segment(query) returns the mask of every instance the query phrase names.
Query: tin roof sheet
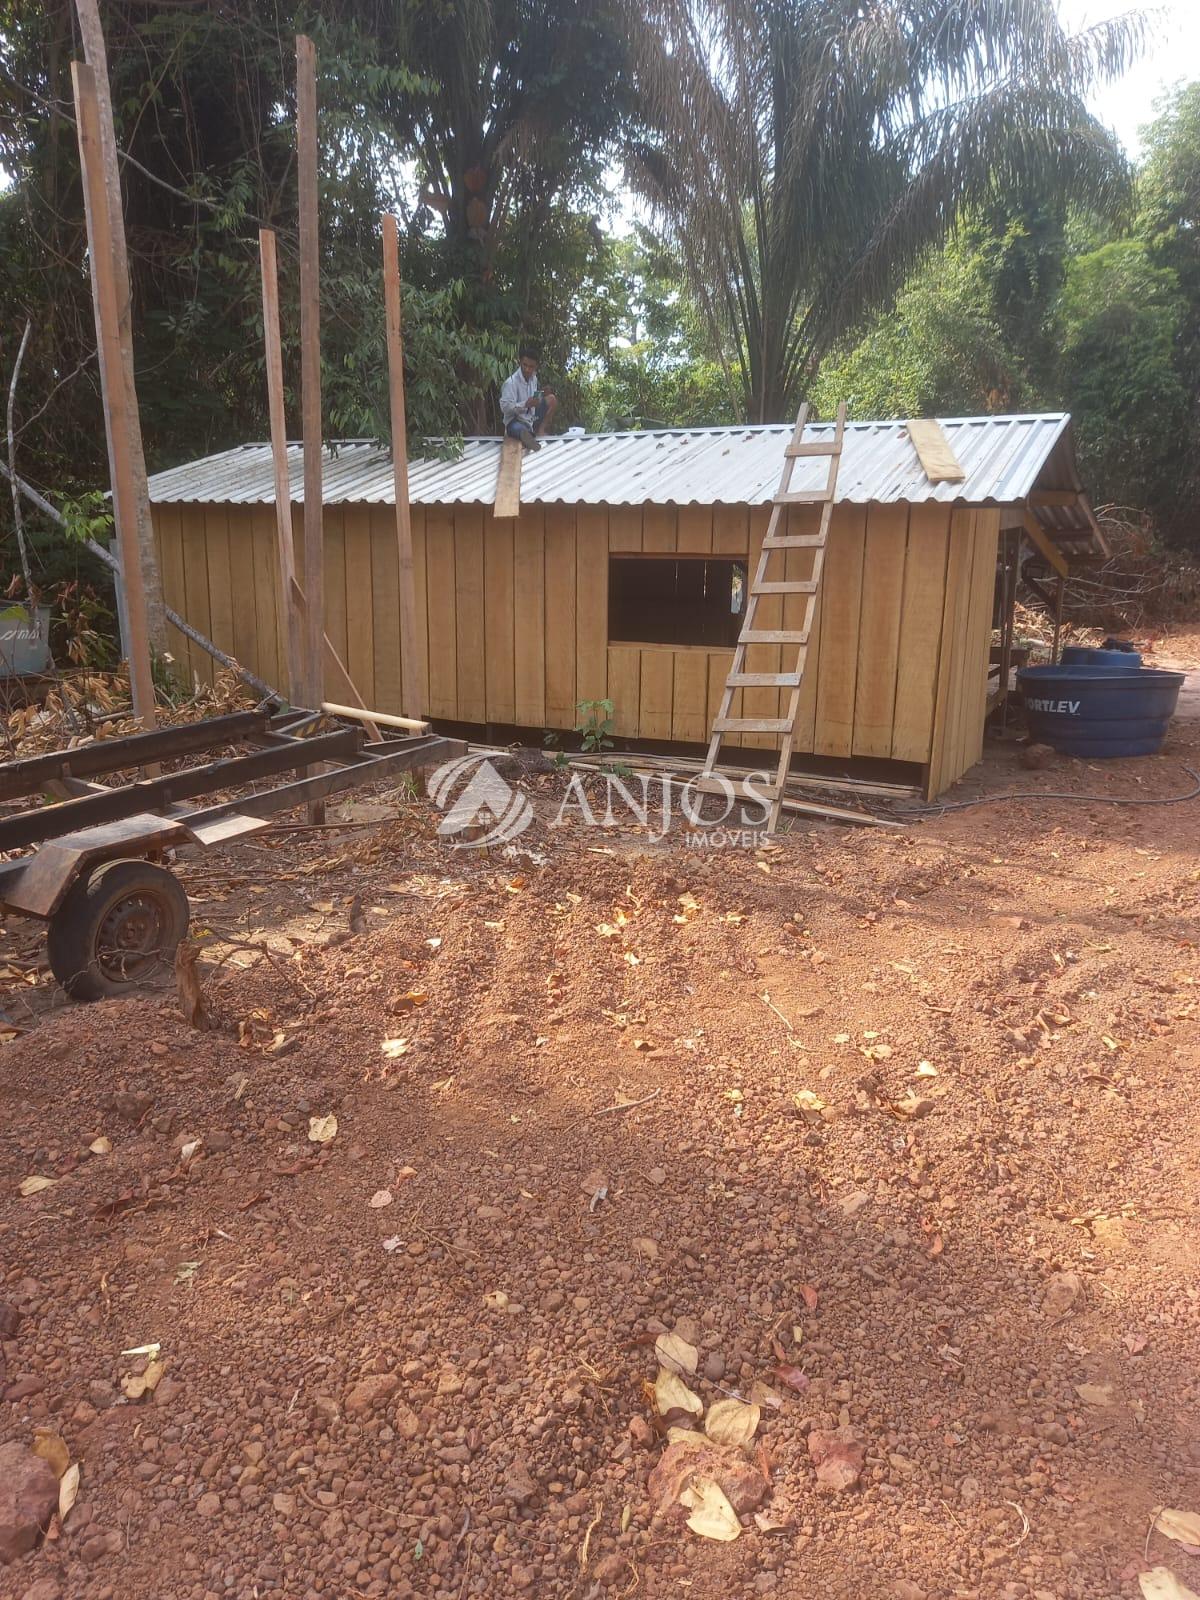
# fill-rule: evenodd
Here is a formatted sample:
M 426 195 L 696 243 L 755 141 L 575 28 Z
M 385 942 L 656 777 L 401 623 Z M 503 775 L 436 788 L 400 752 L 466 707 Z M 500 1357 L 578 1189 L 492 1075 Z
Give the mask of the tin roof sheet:
M 778 484 L 791 425 L 772 425 L 563 434 L 545 438 L 540 450 L 525 457 L 520 497 L 525 504 L 625 505 L 646 504 L 757 505 L 771 501 Z M 925 476 L 903 421 L 864 421 L 848 423 L 837 488 L 838 501 L 1017 505 L 1025 500 L 1034 486 L 1077 488 L 1068 414 L 1052 414 L 938 419 L 966 475 L 963 482 L 931 484 Z M 249 444 L 152 475 L 149 490 L 153 503 L 273 503 L 272 452 L 267 444 Z M 411 502 L 424 505 L 491 504 L 495 494 L 501 439 L 474 437 L 451 459 L 430 456 L 410 461 L 409 480 Z M 394 497 L 390 452 L 372 441 L 344 441 L 327 446 L 323 478 L 326 504 L 391 504 Z M 792 479 L 792 489 L 820 487 L 828 467 L 822 458 L 799 458 Z M 302 454 L 300 444 L 288 444 L 288 467 L 293 500 L 302 499 Z M 804 436 L 813 442 L 832 433 L 833 423 L 814 423 Z

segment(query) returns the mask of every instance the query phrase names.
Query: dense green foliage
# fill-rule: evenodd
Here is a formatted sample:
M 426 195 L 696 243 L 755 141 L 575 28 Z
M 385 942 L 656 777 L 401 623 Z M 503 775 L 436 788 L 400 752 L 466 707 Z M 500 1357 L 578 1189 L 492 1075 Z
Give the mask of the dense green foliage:
M 267 435 L 257 230 L 270 225 L 279 235 L 289 424 L 299 427 L 293 33 L 313 35 L 320 63 L 324 411 L 329 436 L 387 435 L 379 211 L 401 217 L 409 422 L 415 437 L 495 428 L 495 391 L 524 335 L 539 339 L 564 422 L 594 428 L 695 424 L 790 415 L 805 393 L 826 413 L 843 397 L 854 415 L 913 415 L 1062 406 L 1075 413 L 1087 472 L 1100 497 L 1147 509 L 1180 539 L 1189 537 L 1200 428 L 1200 85 L 1181 93 L 1151 130 L 1135 193 L 1113 144 L 1081 108 L 1085 87 L 1118 67 L 1137 42 L 1126 26 L 1068 47 L 1047 1 L 890 0 L 869 10 L 826 0 L 660 0 L 527 0 L 308 0 L 295 10 L 253 0 L 109 0 L 103 6 L 123 173 L 142 420 L 151 469 Z M 0 0 L 0 199 L 0 390 L 6 387 L 26 317 L 34 329 L 15 402 L 18 465 L 62 504 L 81 503 L 107 479 L 70 80 L 76 45 L 72 0 Z M 654 202 L 654 226 L 613 226 L 613 186 L 621 166 Z M 30 528 L 43 574 L 75 571 L 76 555 L 33 516 Z
M 1158 529 L 1178 543 L 1197 544 L 1194 510 L 1200 451 L 1200 84 L 1176 94 L 1147 132 L 1147 155 L 1138 179 L 1136 212 L 1124 230 L 1053 207 L 1031 207 L 1027 214 L 968 218 L 946 250 L 930 255 L 864 338 L 825 362 L 812 393 L 826 415 L 842 397 L 856 415 L 951 415 L 1003 410 L 1068 409 L 1073 415 L 1085 477 L 1098 500 L 1151 516 Z

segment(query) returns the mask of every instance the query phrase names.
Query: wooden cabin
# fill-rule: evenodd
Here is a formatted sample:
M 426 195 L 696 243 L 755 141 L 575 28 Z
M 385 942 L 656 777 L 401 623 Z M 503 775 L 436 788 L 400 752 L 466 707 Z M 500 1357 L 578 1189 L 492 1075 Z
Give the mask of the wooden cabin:
M 748 567 L 757 557 L 792 428 L 770 426 L 557 435 L 524 460 L 517 517 L 493 517 L 501 440 L 469 439 L 454 459 L 422 458 L 409 465 L 420 652 L 427 664 L 427 716 L 501 739 L 575 729 L 579 703 L 612 700 L 616 742 L 703 746 L 725 683 L 746 591 Z M 829 542 L 803 688 L 795 768 L 915 783 L 936 796 L 976 762 L 981 753 L 998 595 L 1010 596 L 1015 544 L 1024 540 L 1051 572 L 1098 547 L 1099 533 L 1076 472 L 1068 416 L 949 419 L 940 425 L 964 473 L 961 482 L 930 482 L 901 421 L 848 424 Z M 271 451 L 250 444 L 154 476 L 149 486 L 168 605 L 268 682 L 286 683 L 279 612 Z M 402 709 L 401 663 L 392 467 L 386 449 L 357 440 L 328 447 L 324 475 L 326 629 L 366 704 L 383 712 Z M 786 690 L 739 689 L 733 715 L 771 718 L 786 710 Z M 759 627 L 789 627 L 804 598 L 788 594 L 761 602 Z M 301 451 L 288 449 L 296 551 L 303 562 Z M 746 670 L 776 672 L 795 647 L 755 645 Z M 189 676 L 211 677 L 211 661 L 178 636 L 174 647 Z M 787 550 L 787 577 L 811 574 L 812 549 Z M 825 461 L 798 461 L 792 489 L 825 475 Z M 788 531 L 813 531 L 817 508 L 792 506 Z M 771 749 L 775 739 L 747 733 L 744 750 Z

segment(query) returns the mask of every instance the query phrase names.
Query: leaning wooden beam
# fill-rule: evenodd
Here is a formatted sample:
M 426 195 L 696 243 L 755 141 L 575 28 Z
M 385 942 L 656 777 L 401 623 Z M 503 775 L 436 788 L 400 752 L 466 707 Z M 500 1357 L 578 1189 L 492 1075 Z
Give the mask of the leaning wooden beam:
M 324 696 L 324 575 L 321 371 L 319 312 L 318 158 L 315 48 L 310 38 L 298 34 L 296 41 L 297 77 L 297 137 L 299 208 L 300 302 L 306 623 L 305 632 L 306 703 L 316 707 Z
M 906 423 L 909 435 L 926 476 L 931 483 L 964 481 L 967 476 L 937 420 L 913 419 Z
M 304 651 L 300 610 L 292 603 L 293 587 L 296 581 L 287 446 L 276 242 L 274 230 L 262 229 L 259 233 L 264 335 L 274 487 L 277 558 L 280 594 L 283 601 L 286 669 L 291 701 L 298 702 L 305 694 Z
M 520 511 L 520 493 L 524 448 L 519 440 L 505 438 L 502 443 L 493 511 L 494 518 L 516 518 Z
M 133 454 L 142 455 L 131 368 L 127 383 L 121 336 L 121 294 L 114 255 L 112 219 L 104 176 L 95 74 L 85 63 L 72 62 L 72 72 L 94 306 L 115 523 L 123 578 L 128 632 L 127 648 L 133 712 L 148 730 L 154 727 L 156 719 L 143 567 L 139 539 L 139 494 Z M 144 461 L 141 482 L 145 492 Z
M 417 637 L 416 604 L 408 478 L 407 436 L 398 227 L 396 216 L 384 214 L 382 220 L 386 327 L 397 550 L 401 664 L 403 708 L 411 718 L 420 718 L 426 703 L 424 660 Z
M 75 0 L 84 58 L 94 77 L 98 126 L 98 149 L 96 153 L 107 201 L 110 241 L 108 255 L 116 290 L 118 327 L 116 349 L 110 354 L 101 342 L 97 354 L 106 407 L 110 391 L 120 382 L 125 392 L 125 412 L 129 421 L 127 453 L 129 478 L 132 484 L 137 543 L 150 647 L 162 654 L 167 648 L 162 580 L 152 522 L 135 384 L 132 333 L 132 305 L 116 140 L 112 111 L 106 48 L 97 0 Z
M 1034 515 L 1028 512 L 1023 517 L 1024 531 L 1030 541 L 1051 567 L 1059 576 L 1065 578 L 1070 571 L 1067 562 L 1062 554 L 1054 545 Z
M 327 714 L 358 720 L 368 724 L 394 728 L 413 733 L 426 733 L 430 731 L 430 725 L 427 721 L 329 702 L 322 702 L 320 709 Z

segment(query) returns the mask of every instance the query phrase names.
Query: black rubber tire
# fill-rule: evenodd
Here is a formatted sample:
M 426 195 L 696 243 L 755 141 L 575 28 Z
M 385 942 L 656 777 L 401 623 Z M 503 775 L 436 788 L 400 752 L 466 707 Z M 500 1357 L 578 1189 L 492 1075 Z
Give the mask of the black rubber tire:
M 170 871 L 143 859 L 105 862 L 87 877 L 76 882 L 48 923 L 47 950 L 52 973 L 72 1000 L 89 1001 L 127 994 L 155 971 L 171 970 L 177 948 L 187 931 L 191 913 L 185 891 Z M 134 933 L 142 925 L 141 949 L 115 945 L 107 952 L 102 942 L 106 921 L 124 911 L 131 916 Z

